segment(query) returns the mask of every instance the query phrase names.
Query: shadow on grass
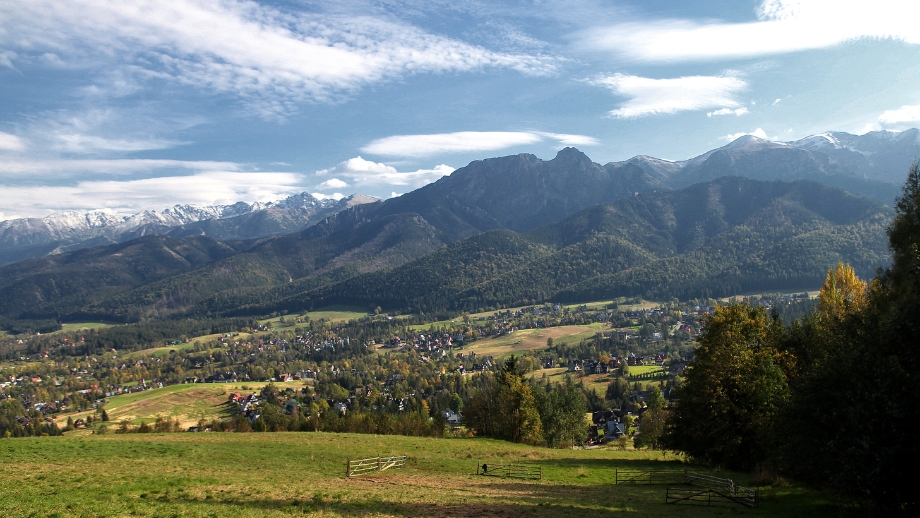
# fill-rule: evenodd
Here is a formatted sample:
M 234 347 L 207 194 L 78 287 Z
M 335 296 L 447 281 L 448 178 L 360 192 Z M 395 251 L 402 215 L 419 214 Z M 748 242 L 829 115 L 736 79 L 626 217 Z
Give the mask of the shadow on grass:
M 599 518 L 623 516 L 624 512 L 638 516 L 646 516 L 657 513 L 635 509 L 599 509 L 596 502 L 586 505 L 568 504 L 557 502 L 541 502 L 473 501 L 461 503 L 452 502 L 442 503 L 433 501 L 397 502 L 379 499 L 343 500 L 332 498 L 316 498 L 305 500 L 286 499 L 210 500 L 180 498 L 160 499 L 164 503 L 210 507 L 225 506 L 265 512 L 300 513 L 332 513 L 344 516 L 376 516 L 383 515 L 444 518 L 451 517 L 521 517 L 525 516 L 568 517 L 586 517 Z

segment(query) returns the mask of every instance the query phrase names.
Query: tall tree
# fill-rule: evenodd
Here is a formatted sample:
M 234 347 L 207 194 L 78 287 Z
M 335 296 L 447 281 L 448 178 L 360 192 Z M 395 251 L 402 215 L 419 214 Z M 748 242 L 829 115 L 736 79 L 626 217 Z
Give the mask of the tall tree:
M 848 314 L 858 312 L 866 307 L 868 300 L 868 286 L 866 282 L 859 279 L 851 266 L 840 262 L 836 267 L 829 270 L 825 281 L 819 293 L 818 309 L 824 317 L 844 318 Z
M 871 502 L 888 514 L 916 515 L 920 507 L 920 500 L 913 484 L 913 475 L 920 458 L 920 447 L 914 429 L 920 417 L 917 395 L 920 391 L 920 352 L 917 338 L 920 334 L 920 273 L 920 165 L 915 162 L 911 167 L 901 195 L 896 202 L 894 219 L 887 229 L 893 264 L 871 283 L 866 303 L 840 311 L 840 305 L 826 304 L 791 329 L 787 349 L 796 359 L 790 386 L 792 397 L 780 420 L 777 464 L 790 474 L 802 480 Z M 833 270 L 822 293 L 840 288 Z
M 707 463 L 739 469 L 749 468 L 766 457 L 765 445 L 766 435 L 781 403 L 788 396 L 788 385 L 784 374 L 777 362 L 777 344 L 785 330 L 779 320 L 768 318 L 765 308 L 733 303 L 718 308 L 706 320 L 694 359 L 686 368 L 686 379 L 678 395 L 679 401 L 669 418 L 664 443 L 667 447 L 683 451 L 691 456 Z

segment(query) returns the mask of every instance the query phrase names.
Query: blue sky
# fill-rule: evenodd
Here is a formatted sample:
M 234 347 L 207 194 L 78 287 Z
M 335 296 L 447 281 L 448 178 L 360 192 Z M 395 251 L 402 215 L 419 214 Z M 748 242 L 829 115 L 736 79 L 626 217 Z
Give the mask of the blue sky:
M 780 0 L 748 1 L 511 1 L 424 0 L 243 2 L 235 0 L 32 1 L 0 3 L 0 193 L 0 219 L 39 217 L 61 210 L 104 210 L 124 214 L 174 205 L 266 201 L 303 191 L 331 197 L 360 192 L 384 198 L 413 190 L 476 159 L 520 153 L 551 159 L 562 147 L 575 146 L 601 164 L 642 154 L 682 161 L 748 133 L 783 142 L 832 129 L 857 133 L 881 129 L 898 130 L 920 125 L 920 4 L 912 1 Z

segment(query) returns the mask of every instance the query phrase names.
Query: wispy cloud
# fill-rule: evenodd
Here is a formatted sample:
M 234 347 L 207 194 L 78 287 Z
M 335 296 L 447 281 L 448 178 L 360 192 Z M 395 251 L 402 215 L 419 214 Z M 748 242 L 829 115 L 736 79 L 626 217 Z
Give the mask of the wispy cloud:
M 886 127 L 895 127 L 904 125 L 920 123 L 920 105 L 904 105 L 899 108 L 892 110 L 887 110 L 880 115 L 878 119 L 879 124 Z
M 913 44 L 920 44 L 920 33 L 916 29 L 916 20 L 920 18 L 920 3 L 900 0 L 878 0 L 870 2 L 863 0 L 763 0 L 756 12 L 758 20 L 744 23 L 702 22 L 687 20 L 665 20 L 634 22 L 593 28 L 576 35 L 577 44 L 584 48 L 615 53 L 623 58 L 641 62 L 663 62 L 752 57 L 828 47 L 849 41 L 866 38 L 891 39 Z
M 18 177 L 40 174 L 43 180 L 52 180 L 56 178 L 66 178 L 89 173 L 111 175 L 125 175 L 143 172 L 171 170 L 196 171 L 237 171 L 242 169 L 242 165 L 232 162 L 208 161 L 190 161 L 163 159 L 44 159 L 5 157 L 0 163 L 0 178 Z
M 381 163 L 366 160 L 359 156 L 342 162 L 334 167 L 315 172 L 317 176 L 335 176 L 326 182 L 330 188 L 337 188 L 331 182 L 341 182 L 342 186 L 349 185 L 339 178 L 346 178 L 354 185 L 361 187 L 401 186 L 413 189 L 423 186 L 453 172 L 454 168 L 443 164 L 430 169 L 421 169 L 410 172 L 400 172 L 394 167 Z
M 151 208 L 159 210 L 178 204 L 206 205 L 234 203 L 238 201 L 271 201 L 281 199 L 291 194 L 302 191 L 303 176 L 295 173 L 210 171 L 186 176 L 172 176 L 126 181 L 83 181 L 74 185 L 50 186 L 0 185 L 5 197 L 3 207 L 4 219 L 23 217 L 44 217 L 51 213 L 66 210 L 88 211 L 99 209 L 125 215 L 132 214 Z
M 493 151 L 510 147 L 537 143 L 547 139 L 555 140 L 565 145 L 595 145 L 599 143 L 595 138 L 583 135 L 550 133 L 534 131 L 488 132 L 467 131 L 461 132 L 434 134 L 400 135 L 378 139 L 361 148 L 362 152 L 378 155 L 410 157 L 424 157 L 444 153 L 453 153 L 487 151 Z
M 663 79 L 648 78 L 631 75 L 616 74 L 589 81 L 594 85 L 606 87 L 617 94 L 631 98 L 609 113 L 613 116 L 620 118 L 628 118 L 714 108 L 737 108 L 741 104 L 734 96 L 748 86 L 743 79 L 731 76 L 691 76 Z
M 19 137 L 10 133 L 0 132 L 0 150 L 7 151 L 23 151 L 26 147 L 25 142 Z
M 97 136 L 74 133 L 56 134 L 56 142 L 54 147 L 59 150 L 72 153 L 89 154 L 100 152 L 132 152 L 148 150 L 168 149 L 189 143 L 185 142 L 163 139 L 114 139 Z
M 166 3 L 149 0 L 126 2 L 118 0 L 73 0 L 63 3 L 52 0 L 0 3 L 0 45 L 17 50 L 17 55 L 5 55 L 5 60 L 38 59 L 42 54 L 53 53 L 64 65 L 96 68 L 107 72 L 115 68 L 124 74 L 145 79 L 162 79 L 238 96 L 251 108 L 266 118 L 283 118 L 303 101 L 324 102 L 343 100 L 368 85 L 419 73 L 466 72 L 491 67 L 512 69 L 527 74 L 554 73 L 557 59 L 543 55 L 496 52 L 454 39 L 433 35 L 408 24 L 368 17 L 335 17 L 282 11 L 252 2 L 207 0 L 176 0 Z

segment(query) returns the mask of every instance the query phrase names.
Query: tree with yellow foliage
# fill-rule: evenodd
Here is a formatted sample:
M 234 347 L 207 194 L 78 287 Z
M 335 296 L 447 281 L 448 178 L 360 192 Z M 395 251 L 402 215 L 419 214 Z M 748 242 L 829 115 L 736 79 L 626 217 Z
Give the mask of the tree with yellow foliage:
M 868 284 L 857 277 L 852 267 L 842 262 L 828 271 L 825 282 L 821 288 L 818 299 L 818 309 L 821 316 L 842 319 L 847 315 L 855 313 L 865 308 L 868 301 Z

